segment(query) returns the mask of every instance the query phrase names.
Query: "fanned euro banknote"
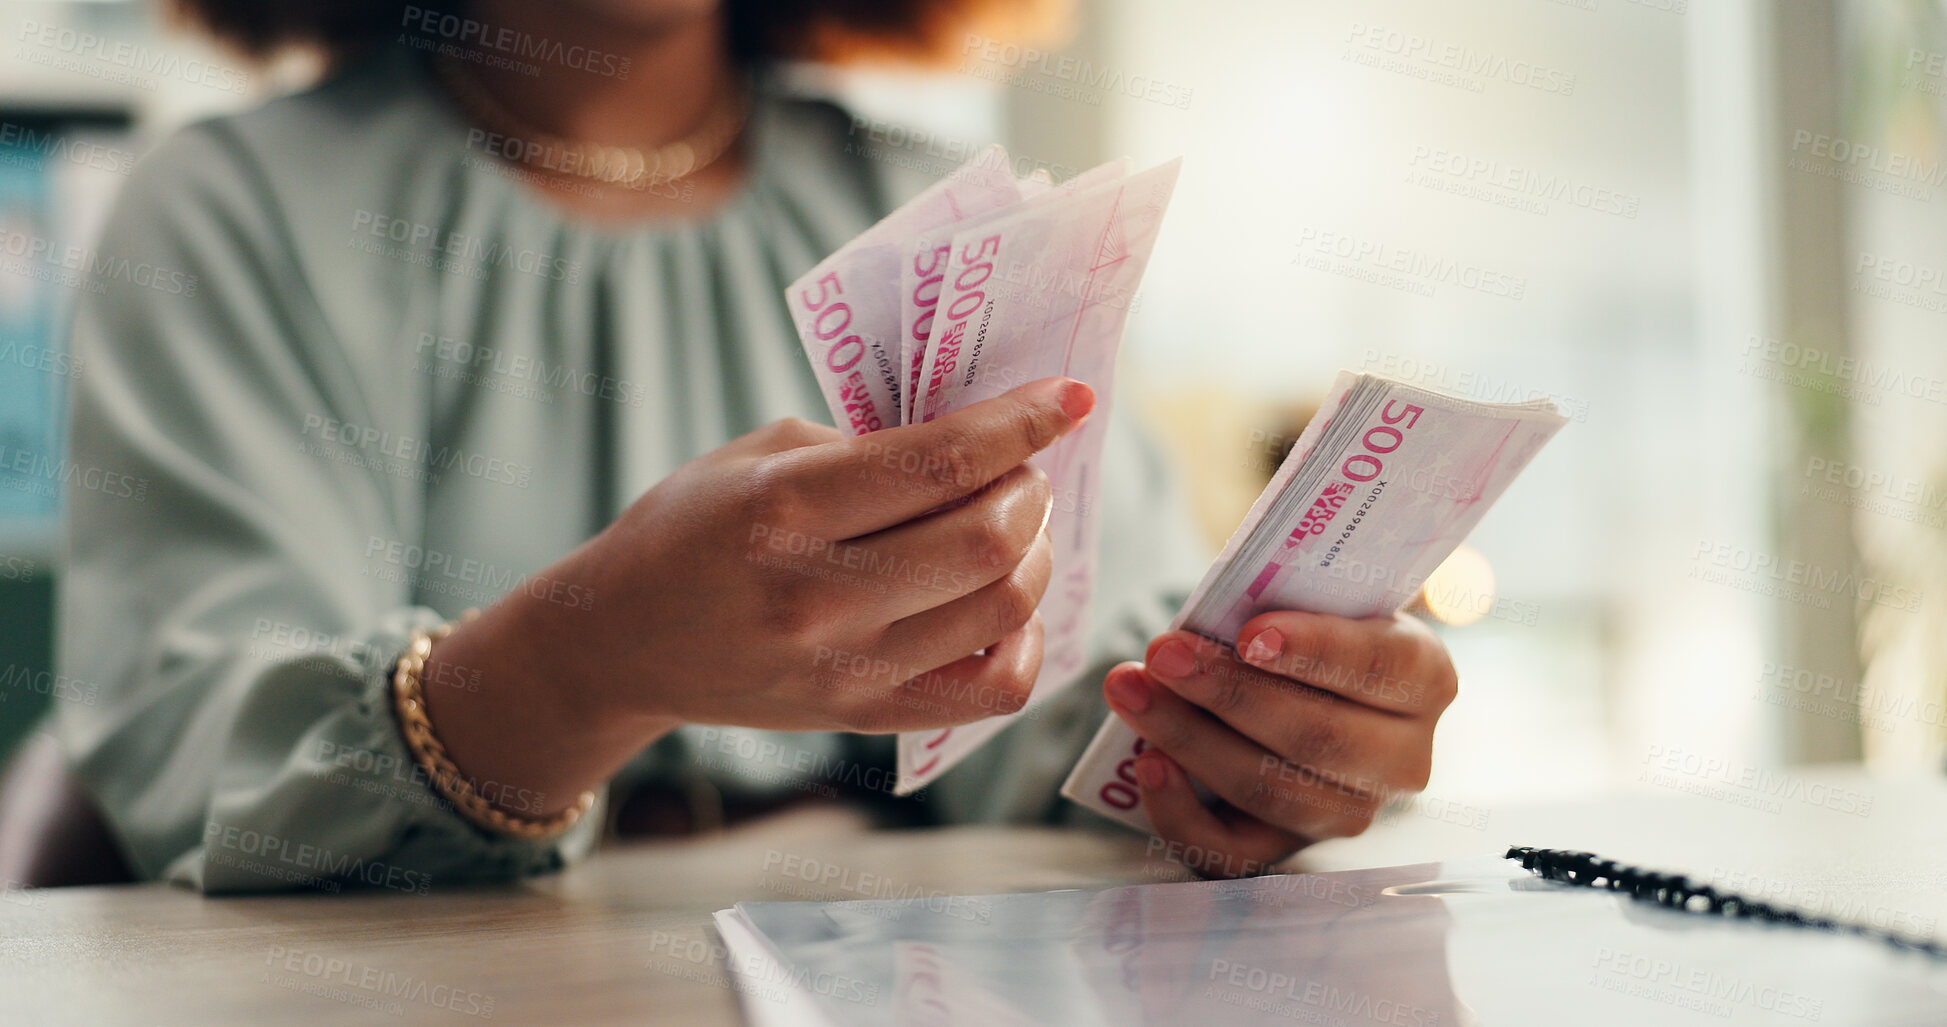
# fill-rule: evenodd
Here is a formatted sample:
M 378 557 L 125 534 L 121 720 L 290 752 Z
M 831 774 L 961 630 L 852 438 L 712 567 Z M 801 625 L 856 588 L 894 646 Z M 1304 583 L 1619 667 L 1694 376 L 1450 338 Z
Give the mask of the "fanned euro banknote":
M 1551 401 L 1492 405 L 1452 397 L 1372 375 L 1340 372 L 1327 399 L 1171 625 L 1235 649 L 1240 628 L 1252 617 L 1272 610 L 1298 610 L 1361 618 L 1395 612 L 1415 598 L 1428 575 L 1456 548 L 1521 470 L 1566 421 Z M 1144 741 L 1111 713 L 1062 787 L 1062 795 L 1139 830 L 1150 830 L 1136 785 L 1133 765 Z
M 1055 501 L 1048 528 L 1054 545 L 1053 578 L 1040 606 L 1046 634 L 1042 667 L 1029 701 L 1029 710 L 1073 682 L 1084 668 L 1087 610 L 1095 574 L 1098 478 L 1117 347 L 1177 178 L 1178 161 L 1130 175 L 1125 161 L 1112 162 L 1060 183 L 1011 177 L 1005 151 L 993 146 L 829 256 L 787 289 L 786 303 L 837 425 L 855 434 L 926 421 L 1039 378 L 1060 375 L 1087 382 L 1097 394 L 1096 412 L 1082 426 L 1033 459 L 1049 475 Z M 935 779 L 993 736 L 1023 712 L 938 731 L 900 734 L 896 792 L 907 795 Z

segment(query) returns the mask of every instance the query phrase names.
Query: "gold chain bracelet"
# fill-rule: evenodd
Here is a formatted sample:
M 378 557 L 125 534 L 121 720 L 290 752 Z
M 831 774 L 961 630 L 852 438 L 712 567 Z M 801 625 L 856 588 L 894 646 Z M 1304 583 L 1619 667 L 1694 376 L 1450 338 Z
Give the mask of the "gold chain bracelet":
M 393 707 L 400 730 L 415 761 L 429 776 L 437 791 L 470 822 L 491 832 L 527 839 L 547 838 L 563 832 L 585 815 L 597 799 L 592 791 L 582 793 L 575 805 L 544 818 L 516 816 L 498 809 L 476 789 L 475 784 L 460 771 L 434 733 L 424 702 L 422 676 L 433 643 L 450 635 L 458 622 L 449 622 L 432 629 L 417 629 L 410 634 L 407 648 L 396 665 L 392 681 Z M 478 611 L 468 610 L 464 619 L 471 619 Z

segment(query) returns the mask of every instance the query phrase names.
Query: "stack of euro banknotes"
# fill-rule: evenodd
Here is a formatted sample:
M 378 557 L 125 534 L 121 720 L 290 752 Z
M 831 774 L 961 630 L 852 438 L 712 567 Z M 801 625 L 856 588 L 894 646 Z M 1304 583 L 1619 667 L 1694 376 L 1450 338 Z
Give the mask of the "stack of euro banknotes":
M 932 419 L 1039 378 L 1060 375 L 1087 382 L 1097 393 L 1096 415 L 1033 460 L 1049 475 L 1055 501 L 1050 521 L 1054 574 L 1040 607 L 1045 631 L 1043 664 L 1026 709 L 967 725 L 899 736 L 897 792 L 907 795 L 936 779 L 1019 717 L 1079 680 L 1087 665 L 1088 610 L 1095 570 L 1102 448 L 1119 343 L 1178 175 L 1179 161 L 1134 173 L 1126 160 L 1108 163 L 1061 183 L 1012 176 L 1003 150 L 987 149 L 825 259 L 786 290 L 787 305 L 837 425 L 855 434 Z M 1493 405 L 1454 398 L 1376 376 L 1341 372 L 1323 405 L 1172 625 L 1233 646 L 1241 624 L 1259 612 L 1289 608 L 1363 618 L 1402 608 L 1565 419 L 1550 401 Z M 1063 786 L 1063 795 L 1138 829 L 1147 829 L 1132 774 L 1141 739 L 1110 715 Z

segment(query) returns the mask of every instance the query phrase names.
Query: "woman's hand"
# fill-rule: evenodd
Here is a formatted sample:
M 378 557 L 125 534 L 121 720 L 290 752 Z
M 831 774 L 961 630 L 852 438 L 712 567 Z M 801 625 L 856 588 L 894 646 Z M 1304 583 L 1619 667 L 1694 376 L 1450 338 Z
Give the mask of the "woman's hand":
M 1074 428 L 1094 405 L 1085 384 L 1051 377 L 931 421 L 856 437 L 795 419 L 775 422 L 686 464 L 642 496 L 602 533 L 498 602 L 434 647 L 424 680 L 476 680 L 469 691 L 425 686 L 429 716 L 456 764 L 469 775 L 547 794 L 547 813 L 609 777 L 642 746 L 684 722 L 788 730 L 902 731 L 946 727 L 1020 709 L 1041 666 L 1041 629 L 1035 611 L 1050 578 L 1050 490 L 1044 474 L 1024 462 Z M 593 598 L 584 606 L 547 601 L 555 593 Z
M 1035 611 L 1050 578 L 1050 491 L 1045 475 L 1024 462 L 1074 427 L 1093 405 L 1087 385 L 1048 378 L 930 422 L 848 439 L 833 429 L 796 420 L 778 421 L 690 463 L 642 496 L 617 522 L 568 561 L 562 571 L 592 588 L 602 609 L 577 626 L 571 650 L 587 657 L 569 664 L 575 678 L 619 709 L 655 712 L 684 721 L 789 730 L 900 731 L 950 726 L 1020 709 L 1038 672 L 1042 639 Z
M 1434 726 L 1456 694 L 1457 676 L 1444 646 L 1423 623 L 1404 614 L 1361 620 L 1298 612 L 1271 612 L 1252 619 L 1240 629 L 1236 652 L 1189 632 L 1168 632 L 1151 641 L 1145 663 L 1124 663 L 1110 671 L 1104 689 L 1113 710 L 1144 738 L 1148 748 L 1134 763 L 1144 808 L 1156 833 L 1195 870 L 1215 877 L 1259 873 L 1298 849 L 1319 840 L 1360 834 L 1389 799 L 1424 788 L 1429 775 Z M 1192 777 L 1223 801 L 1214 809 L 1206 807 L 1191 788 Z

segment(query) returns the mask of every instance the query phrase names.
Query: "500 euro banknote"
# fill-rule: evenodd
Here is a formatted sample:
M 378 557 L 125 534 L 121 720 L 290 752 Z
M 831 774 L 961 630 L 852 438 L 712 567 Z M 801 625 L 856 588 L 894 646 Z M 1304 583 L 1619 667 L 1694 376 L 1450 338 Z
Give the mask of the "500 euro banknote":
M 1457 547 L 1519 472 L 1566 421 L 1552 402 L 1485 404 L 1444 395 L 1375 376 L 1340 372 L 1332 392 L 1171 625 L 1234 648 L 1242 625 L 1261 612 L 1298 610 L 1358 618 L 1390 614 L 1413 600 L 1429 574 Z M 1063 796 L 1139 830 L 1150 830 L 1134 777 L 1134 762 L 1145 742 L 1111 713 L 1062 787 Z
M 993 147 L 832 254 L 786 290 L 788 308 L 837 425 L 856 434 L 934 418 L 1044 376 L 1063 375 L 1086 382 L 1097 392 L 1096 412 L 1083 426 L 1034 459 L 1049 474 L 1056 501 L 1048 526 L 1054 543 L 1054 578 L 1040 606 L 1047 640 L 1029 708 L 1076 678 L 1082 668 L 1088 601 L 1094 578 L 1099 463 L 1113 387 L 1114 360 L 1131 300 L 1143 273 L 1177 176 L 1177 161 L 1131 176 L 1124 161 L 1111 162 L 1060 184 L 1008 176 L 1005 152 Z M 900 735 L 897 793 L 907 794 L 937 778 L 1003 728 L 1017 713 L 954 728 Z
M 1044 629 L 1043 662 L 1027 707 L 1021 713 L 900 738 L 899 775 L 902 787 L 923 785 L 984 744 L 1010 722 L 1077 680 L 1085 665 L 1089 605 L 1096 574 L 1101 458 L 1112 394 L 1115 360 L 1130 304 L 1143 275 L 1178 175 L 1178 160 L 1135 175 L 1108 177 L 1069 193 L 960 225 L 951 241 L 943 290 L 929 339 L 914 421 L 926 421 L 1033 380 L 1059 374 L 1089 383 L 1097 392 L 1096 410 L 1082 426 L 1031 459 L 1049 476 L 1054 501 L 1048 528 L 1053 546 L 1053 575 L 1040 606 Z
M 945 289 L 954 235 L 967 221 L 1002 208 L 969 212 L 968 217 L 950 224 L 942 222 L 908 241 L 899 276 L 900 362 L 907 372 L 902 395 L 904 423 L 918 422 L 915 407 L 925 372 L 933 325 Z M 1036 205 L 1057 202 L 1081 190 L 1125 176 L 1127 172 L 1127 160 L 1111 161 L 1057 185 L 1037 176 L 1016 181 L 1022 202 L 1005 208 L 1006 214 L 1017 215 Z
M 786 305 L 837 425 L 857 435 L 906 422 L 903 389 L 910 372 L 900 358 L 900 269 L 916 236 L 1019 202 L 1023 193 L 1007 169 L 1005 152 L 995 145 L 921 193 L 819 263 L 786 290 Z

